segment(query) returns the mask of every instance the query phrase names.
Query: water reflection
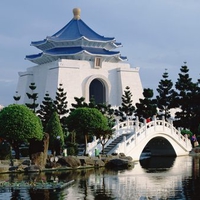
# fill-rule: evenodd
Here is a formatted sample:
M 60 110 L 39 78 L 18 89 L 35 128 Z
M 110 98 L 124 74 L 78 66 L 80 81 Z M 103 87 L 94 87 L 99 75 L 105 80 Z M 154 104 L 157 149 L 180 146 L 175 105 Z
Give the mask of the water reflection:
M 168 199 L 170 200 L 179 199 L 183 200 L 188 199 L 194 200 L 199 199 L 200 185 L 200 161 L 199 157 L 182 156 L 177 158 L 173 157 L 158 157 L 140 161 L 131 170 L 109 171 L 105 169 L 91 169 L 79 171 L 73 171 L 51 173 L 32 174 L 31 176 L 19 174 L 13 175 L 0 175 L 0 180 L 8 180 L 12 181 L 19 180 L 37 180 L 44 178 L 47 180 L 51 180 L 66 181 L 75 180 L 74 184 L 60 191 L 55 190 L 12 190 L 8 189 L 0 190 L 0 199 L 23 199 L 30 200 L 28 199 L 57 200 L 55 199 L 63 200 L 67 199 L 72 200 L 76 199 L 83 200 L 127 200 L 141 200 L 145 199 L 162 200 Z
M 142 168 L 146 169 L 146 172 L 153 172 L 154 170 L 159 171 L 165 171 L 171 168 L 174 164 L 176 157 L 150 157 L 146 159 L 140 160 L 140 164 Z

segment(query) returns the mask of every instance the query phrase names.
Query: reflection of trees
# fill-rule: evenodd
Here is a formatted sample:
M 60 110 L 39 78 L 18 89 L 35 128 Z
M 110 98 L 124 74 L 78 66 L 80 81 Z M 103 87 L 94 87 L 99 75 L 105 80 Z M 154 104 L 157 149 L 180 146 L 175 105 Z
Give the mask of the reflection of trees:
M 112 193 L 112 190 L 106 189 L 105 181 L 105 177 L 103 172 L 102 177 L 102 186 L 101 188 L 97 188 L 94 192 L 94 196 L 95 198 L 93 199 L 98 200 L 103 200 L 101 199 L 105 200 L 109 200 L 116 199 Z
M 174 158 L 162 157 L 164 158 L 157 158 L 157 161 L 150 160 L 142 161 L 142 166 L 147 172 L 148 176 L 143 175 L 143 177 L 138 176 L 134 182 L 135 177 L 134 172 L 127 173 L 126 169 L 123 177 L 122 175 L 123 171 L 120 171 L 120 177 L 118 180 L 119 171 L 113 171 L 105 169 L 106 168 L 93 169 L 61 171 L 41 173 L 34 173 L 26 174 L 22 173 L 0 174 L 0 181 L 7 181 L 12 182 L 23 181 L 27 182 L 32 180 L 39 181 L 42 179 L 46 179 L 46 181 L 50 181 L 52 178 L 64 182 L 75 180 L 75 184 L 71 187 L 61 190 L 56 191 L 50 190 L 32 190 L 34 189 L 25 190 L 5 188 L 4 192 L 10 195 L 11 200 L 20 199 L 53 200 L 68 197 L 68 193 L 77 193 L 77 196 L 82 199 L 107 200 L 114 200 L 122 191 L 123 195 L 136 191 L 143 198 L 141 190 L 142 187 L 144 189 L 142 177 L 144 181 L 149 177 L 151 172 L 156 173 L 155 171 L 160 172 L 164 169 L 164 176 L 156 176 L 155 182 L 160 184 L 166 185 L 166 190 L 164 193 L 163 189 L 157 188 L 158 192 L 162 191 L 160 195 L 161 199 L 171 198 L 173 194 L 175 199 L 189 199 L 194 200 L 199 199 L 200 183 L 200 157 L 194 157 L 193 160 L 191 173 L 190 174 L 191 164 L 191 160 L 187 158 L 182 157 L 181 162 L 175 162 L 175 172 L 173 169 Z M 150 191 L 149 198 L 152 198 L 156 191 Z M 160 177 L 167 180 L 167 184 L 164 179 L 164 181 L 158 183 Z M 134 177 L 132 182 L 132 178 L 127 177 L 130 173 Z M 127 183 L 126 188 L 122 187 L 122 183 Z M 173 173 L 167 176 L 172 168 Z M 174 176 L 176 172 L 178 172 L 178 176 Z M 178 170 L 185 167 L 185 170 Z M 138 184 L 141 180 L 141 187 Z M 155 167 L 158 167 L 157 171 Z M 128 182 L 129 178 L 131 182 Z
M 187 200 L 188 197 L 188 199 L 195 200 L 199 199 L 200 183 L 200 157 L 193 157 L 192 168 L 192 176 L 189 180 L 187 176 L 186 179 L 183 180 L 183 190 Z
M 20 194 L 20 190 L 18 189 L 19 190 L 13 189 L 11 189 L 11 194 L 12 192 L 11 196 L 11 200 L 14 199 L 21 199 L 22 197 Z
M 105 169 L 106 168 L 97 168 L 99 169 L 94 169 L 82 170 L 78 173 L 75 173 L 77 177 L 76 176 L 76 180 L 78 180 L 78 190 L 83 192 L 84 197 L 82 198 L 85 200 L 92 196 L 96 200 L 110 200 L 115 199 L 114 195 L 112 194 L 112 190 L 111 190 L 108 188 L 106 188 L 106 181 L 105 174 L 108 175 L 115 175 L 119 172 Z M 99 181 L 96 185 L 96 178 L 99 178 L 100 183 Z M 91 177 L 91 175 L 94 175 L 94 181 Z M 93 180 L 94 182 L 91 181 Z
M 89 174 L 88 176 L 87 170 L 83 170 L 85 171 L 81 171 L 80 175 L 79 188 L 81 188 L 84 192 L 84 200 L 88 199 L 88 191 L 89 193 L 88 188 L 88 183 L 87 185 Z
M 115 175 L 119 172 L 105 169 L 101 169 L 97 171 L 95 171 L 95 177 L 98 177 L 99 176 L 101 183 L 101 187 L 97 187 L 95 190 L 95 185 L 92 185 L 89 187 L 93 188 L 94 198 L 96 200 L 109 200 L 116 199 L 112 192 L 113 191 L 108 188 L 106 188 L 106 181 L 105 174 L 108 175 L 108 174 L 113 175 Z

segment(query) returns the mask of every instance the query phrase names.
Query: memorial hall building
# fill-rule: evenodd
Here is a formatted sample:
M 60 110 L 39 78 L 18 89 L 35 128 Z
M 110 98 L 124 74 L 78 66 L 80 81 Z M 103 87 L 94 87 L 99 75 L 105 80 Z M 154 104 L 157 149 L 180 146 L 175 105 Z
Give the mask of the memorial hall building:
M 25 93 L 31 93 L 29 87 L 31 83 L 35 83 L 36 89 L 34 92 L 38 93 L 37 103 L 41 103 L 44 99 L 45 93 L 49 93 L 51 98 L 55 99 L 57 89 L 61 83 L 62 87 L 67 94 L 68 107 L 71 107 L 71 104 L 75 102 L 74 97 L 84 97 L 86 102 L 89 102 L 91 98 L 94 98 L 96 103 L 103 103 L 110 104 L 114 107 L 118 107 L 121 103 L 121 98 L 126 87 L 128 85 L 132 94 L 133 105 L 140 100 L 138 99 L 143 97 L 142 93 L 143 91 L 138 68 L 132 68 L 128 62 L 126 57 L 121 55 L 118 48 L 122 47 L 122 44 L 117 42 L 114 37 L 105 37 L 97 33 L 88 26 L 81 18 L 80 13 L 80 9 L 76 8 L 73 11 L 74 17 L 64 27 L 54 34 L 40 41 L 31 42 L 31 45 L 39 49 L 39 54 L 26 55 L 26 60 L 30 61 L 34 63 L 32 67 L 28 68 L 23 72 L 19 72 L 19 77 L 17 89 L 18 93 L 21 97 L 19 103 L 23 104 L 31 102 L 30 101 Z

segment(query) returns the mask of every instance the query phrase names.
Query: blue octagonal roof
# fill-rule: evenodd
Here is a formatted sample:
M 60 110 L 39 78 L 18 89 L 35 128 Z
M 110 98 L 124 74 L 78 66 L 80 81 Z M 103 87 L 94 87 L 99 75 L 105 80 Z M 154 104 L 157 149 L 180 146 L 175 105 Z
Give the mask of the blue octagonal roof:
M 26 59 L 36 63 L 40 60 L 40 63 L 47 61 L 46 57 L 48 54 L 48 57 L 53 56 L 55 59 L 55 56 L 59 58 L 59 54 L 63 58 L 68 58 L 69 54 L 74 54 L 73 60 L 77 58 L 75 54 L 80 56 L 84 50 L 92 56 L 96 55 L 101 56 L 106 56 L 110 57 L 111 56 L 115 57 L 114 61 L 119 60 L 126 60 L 126 58 L 121 56 L 118 51 L 109 51 L 112 49 L 122 46 L 121 43 L 117 43 L 114 37 L 105 37 L 100 35 L 94 31 L 88 26 L 80 19 L 80 9 L 73 9 L 74 14 L 74 18 L 65 26 L 60 30 L 51 36 L 49 36 L 44 40 L 32 42 L 31 44 L 41 50 L 42 50 L 42 53 L 36 55 L 32 55 L 26 56 Z M 87 59 L 92 60 L 88 56 Z M 45 54 L 45 60 L 43 58 Z M 85 58 L 81 57 L 86 59 L 85 55 L 84 57 Z

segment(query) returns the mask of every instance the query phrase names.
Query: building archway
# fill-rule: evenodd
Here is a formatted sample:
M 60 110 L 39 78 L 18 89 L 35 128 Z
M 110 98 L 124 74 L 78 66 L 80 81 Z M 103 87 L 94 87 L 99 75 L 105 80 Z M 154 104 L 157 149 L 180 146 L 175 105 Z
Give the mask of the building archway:
M 102 103 L 106 103 L 106 90 L 105 85 L 102 81 L 98 79 L 94 79 L 90 84 L 89 89 L 89 100 L 94 99 L 95 103 L 97 104 Z
M 109 97 L 111 86 L 110 82 L 105 76 L 99 75 L 93 75 L 89 77 L 88 78 L 84 84 L 83 93 L 86 102 L 89 102 L 91 98 L 93 87 L 97 92 L 101 93 L 101 97 L 98 98 L 99 100 L 95 103 L 101 102 L 101 103 L 103 102 L 107 104 L 109 101 Z M 98 90 L 99 88 L 99 92 Z M 96 96 L 98 97 L 98 95 Z

